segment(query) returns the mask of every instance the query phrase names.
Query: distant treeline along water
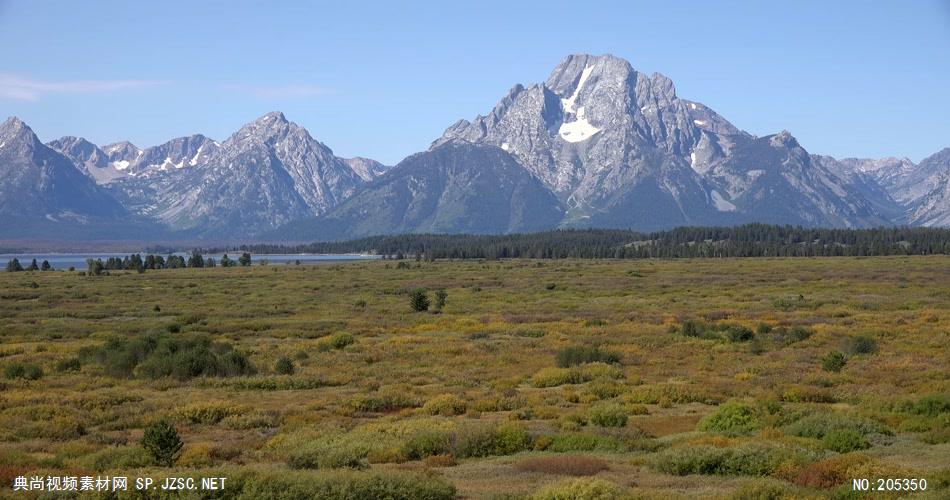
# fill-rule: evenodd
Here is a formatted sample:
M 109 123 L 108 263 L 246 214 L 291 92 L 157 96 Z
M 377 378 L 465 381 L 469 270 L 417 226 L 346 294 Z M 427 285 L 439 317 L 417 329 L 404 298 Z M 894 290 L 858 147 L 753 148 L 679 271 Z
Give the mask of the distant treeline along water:
M 239 246 L 238 250 L 254 253 L 316 253 L 320 254 L 373 253 L 387 258 L 422 257 L 429 259 L 484 259 L 517 258 L 552 259 L 569 258 L 614 258 L 618 259 L 663 258 L 782 257 L 917 255 L 950 254 L 950 228 L 924 228 L 822 229 L 756 224 L 733 227 L 684 227 L 666 231 L 647 233 L 613 229 L 562 230 L 523 234 L 493 235 L 458 235 L 412 234 L 370 237 L 348 241 L 322 242 L 293 246 L 265 244 Z

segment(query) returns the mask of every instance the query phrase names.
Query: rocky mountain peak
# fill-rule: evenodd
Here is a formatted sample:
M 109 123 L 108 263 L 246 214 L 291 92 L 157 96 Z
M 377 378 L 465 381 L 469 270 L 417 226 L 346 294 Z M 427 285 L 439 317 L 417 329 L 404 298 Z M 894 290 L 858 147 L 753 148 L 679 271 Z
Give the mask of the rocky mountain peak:
M 5 137 L 12 138 L 23 135 L 32 135 L 33 133 L 32 129 L 16 116 L 11 116 L 0 125 L 0 136 Z
M 799 148 L 800 146 L 796 138 L 787 130 L 782 130 L 782 131 L 772 136 L 769 141 L 773 147 L 782 148 Z

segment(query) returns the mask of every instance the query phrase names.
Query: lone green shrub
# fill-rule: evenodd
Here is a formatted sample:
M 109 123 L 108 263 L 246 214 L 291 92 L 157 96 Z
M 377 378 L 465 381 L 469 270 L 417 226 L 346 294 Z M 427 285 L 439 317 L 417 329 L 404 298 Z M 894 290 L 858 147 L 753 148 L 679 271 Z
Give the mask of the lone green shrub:
M 698 426 L 698 430 L 703 431 L 710 431 L 734 434 L 740 434 L 747 433 L 755 429 L 759 426 L 756 409 L 748 404 L 737 402 L 729 402 L 720 406 L 715 412 L 701 420 Z
M 355 337 L 351 334 L 347 332 L 337 332 L 331 336 L 329 340 L 330 346 L 336 349 L 342 349 L 350 345 L 352 345 L 355 341 Z
M 483 426 L 470 427 L 458 433 L 453 444 L 453 454 L 459 458 L 480 457 L 510 455 L 531 448 L 531 437 L 524 428 L 516 424 L 503 424 L 497 427 Z
M 596 478 L 579 478 L 553 484 L 542 488 L 530 496 L 528 500 L 616 500 L 623 497 L 625 491 L 620 486 L 612 482 Z
M 840 372 L 847 362 L 846 356 L 842 353 L 838 351 L 831 351 L 825 355 L 825 356 L 822 360 L 822 366 L 823 370 L 831 372 Z
M 860 335 L 858 336 L 850 337 L 845 343 L 845 348 L 848 353 L 853 355 L 872 354 L 877 351 L 877 343 L 875 339 L 866 335 Z
M 165 420 L 161 420 L 146 428 L 141 443 L 142 447 L 151 454 L 157 463 L 164 466 L 171 466 L 180 454 L 183 444 L 175 427 Z
M 424 289 L 415 289 L 410 294 L 410 305 L 413 311 L 420 312 L 427 311 L 430 305 L 430 301 Z
M 752 340 L 754 336 L 754 334 L 752 330 L 746 327 L 737 325 L 732 325 L 726 330 L 726 334 L 731 342 L 744 342 Z
M 423 406 L 422 410 L 426 413 L 432 415 L 451 416 L 464 414 L 467 410 L 467 405 L 466 401 L 455 395 L 451 394 L 443 394 L 434 397 L 426 402 Z
M 614 364 L 619 363 L 621 359 L 619 354 L 613 352 L 603 351 L 598 347 L 594 346 L 573 346 L 564 348 L 558 351 L 555 358 L 556 365 L 561 368 L 565 368 L 581 364 L 599 362 L 610 364 Z
M 600 404 L 592 407 L 589 412 L 589 419 L 591 423 L 603 427 L 624 427 L 627 422 L 629 414 L 622 406 L 615 404 Z
M 68 358 L 57 361 L 55 367 L 57 371 L 62 373 L 67 372 L 72 372 L 79 371 L 81 367 L 81 361 L 77 358 Z
M 274 370 L 277 374 L 286 375 L 292 375 L 295 371 L 295 366 L 293 362 L 290 358 L 286 356 L 282 356 L 276 361 Z

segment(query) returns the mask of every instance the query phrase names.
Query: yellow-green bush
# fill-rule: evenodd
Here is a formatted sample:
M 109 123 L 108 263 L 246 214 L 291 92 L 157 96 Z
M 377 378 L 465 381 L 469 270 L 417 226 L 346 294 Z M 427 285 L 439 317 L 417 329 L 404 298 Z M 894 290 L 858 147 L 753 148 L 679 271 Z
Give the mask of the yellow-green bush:
M 530 500 L 618 500 L 624 496 L 625 490 L 615 483 L 597 478 L 578 478 L 553 484 L 542 488 L 530 496 Z
M 467 411 L 467 402 L 454 394 L 442 394 L 432 398 L 425 403 L 422 408 L 423 412 L 432 415 L 451 416 L 463 414 Z

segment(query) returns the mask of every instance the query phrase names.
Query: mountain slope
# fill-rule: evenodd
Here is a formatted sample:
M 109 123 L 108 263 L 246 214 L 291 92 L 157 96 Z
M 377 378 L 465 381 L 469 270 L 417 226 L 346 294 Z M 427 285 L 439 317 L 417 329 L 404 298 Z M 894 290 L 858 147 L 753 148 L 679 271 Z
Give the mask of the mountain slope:
M 243 127 L 233 135 L 203 164 L 171 179 L 168 185 L 156 191 L 156 203 L 151 213 L 170 226 L 200 236 L 227 235 L 232 237 L 247 236 L 272 229 L 286 222 L 322 214 L 353 194 L 364 182 L 342 159 L 335 157 L 330 149 L 312 138 L 306 130 L 286 120 L 282 113 L 268 113 Z
M 927 174 L 920 183 L 930 188 L 925 194 L 913 200 L 908 213 L 908 221 L 914 225 L 933 226 L 950 226 L 950 148 L 946 148 L 941 151 L 921 161 L 916 171 Z
M 66 157 L 42 143 L 28 126 L 17 118 L 11 118 L 0 124 L 0 214 L 6 221 L 0 232 L 0 236 L 8 238 L 25 237 L 93 238 L 111 236 L 116 239 L 148 233 L 155 235 L 154 227 L 149 227 L 146 221 L 136 220 L 114 199 L 81 171 Z M 79 141 L 73 141 L 78 149 L 90 150 Z
M 850 193 L 847 200 L 842 198 L 848 183 L 833 172 L 804 158 L 797 142 L 766 142 L 773 151 L 763 149 L 760 140 L 740 130 L 705 105 L 679 98 L 669 78 L 659 74 L 647 75 L 634 70 L 627 61 L 612 56 L 570 55 L 555 68 L 544 84 L 513 87 L 489 115 L 455 123 L 433 145 L 455 140 L 498 146 L 508 151 L 558 195 L 568 208 L 565 225 L 600 225 L 653 229 L 685 224 L 727 224 L 757 219 L 764 204 L 754 203 L 754 197 L 739 200 L 759 171 L 780 171 L 782 161 L 793 160 L 795 174 L 807 174 L 808 178 L 790 179 L 788 175 L 766 176 L 757 181 L 760 189 L 784 199 L 796 199 L 796 211 L 783 211 L 789 223 L 853 227 L 876 225 L 887 219 L 859 193 Z
M 533 231 L 553 227 L 563 216 L 558 200 L 535 178 L 527 172 L 507 153 L 499 148 L 450 142 L 409 157 L 340 206 L 320 218 L 288 224 L 268 236 L 286 240 L 319 239 L 338 239 L 392 233 L 499 233 Z

